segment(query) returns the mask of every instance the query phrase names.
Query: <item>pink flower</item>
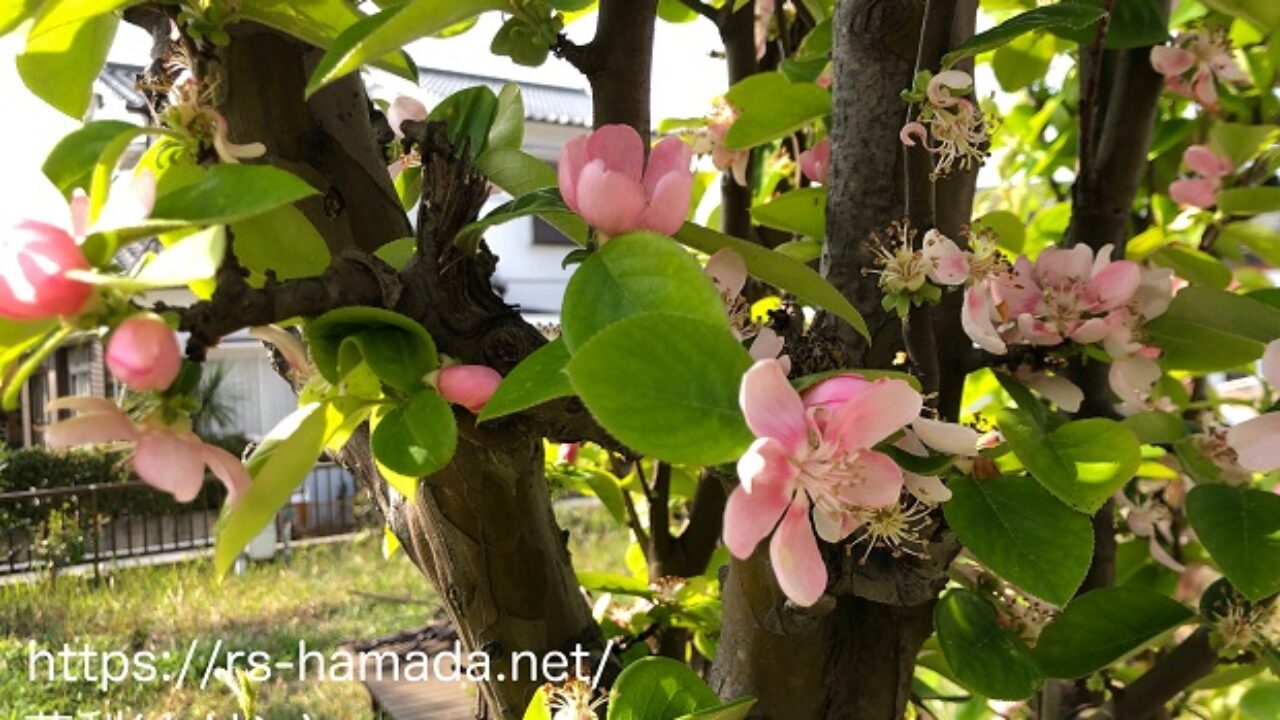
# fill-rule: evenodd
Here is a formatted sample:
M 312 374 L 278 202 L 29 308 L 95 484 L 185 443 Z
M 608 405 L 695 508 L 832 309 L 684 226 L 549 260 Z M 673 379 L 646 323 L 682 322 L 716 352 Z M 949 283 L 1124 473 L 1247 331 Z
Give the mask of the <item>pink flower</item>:
M 490 367 L 479 365 L 453 365 L 440 370 L 437 380 L 437 386 L 442 396 L 449 402 L 463 406 L 475 415 L 479 413 L 502 381 L 502 376 Z
M 929 278 L 935 283 L 943 285 L 961 285 L 970 277 L 970 267 L 969 256 L 953 241 L 934 228 L 925 233 L 922 242 L 922 255 L 930 263 Z
M 162 319 L 152 314 L 139 314 L 128 318 L 112 332 L 106 352 L 106 362 L 113 376 L 135 390 L 166 390 L 178 376 L 182 362 L 181 353 L 176 335 Z
M 712 161 L 717 170 L 724 172 L 728 171 L 736 184 L 746 186 L 748 181 L 747 174 L 751 153 L 749 149 L 729 149 L 725 143 L 725 137 L 739 115 L 733 108 L 726 105 L 719 108 L 707 123 L 706 138 L 709 143 Z
M 80 311 L 92 292 L 91 285 L 66 277 L 69 270 L 88 270 L 90 265 L 72 235 L 57 227 L 32 220 L 20 222 L 0 239 L 0 317 L 21 321 L 37 320 L 57 316 L 74 316 Z
M 830 137 L 825 137 L 810 149 L 804 151 L 800 154 L 799 162 L 804 175 L 812 181 L 817 183 L 826 184 L 828 178 L 830 162 L 831 142 Z
M 607 125 L 588 135 L 581 135 L 570 140 L 562 151 L 558 168 L 559 189 L 567 205 L 591 225 L 606 235 L 611 236 L 636 230 L 648 230 L 667 235 L 674 234 L 683 224 L 689 209 L 693 177 L 690 167 L 691 148 L 678 138 L 665 138 L 653 148 L 646 167 L 643 141 L 634 129 L 626 125 Z
M 65 397 L 48 404 L 49 411 L 71 410 L 77 413 L 74 417 L 53 423 L 46 429 L 45 442 L 49 447 L 58 449 L 87 444 L 124 442 L 133 444 L 134 450 L 128 459 L 135 473 L 145 482 L 172 495 L 180 502 L 189 502 L 197 496 L 204 483 L 206 466 L 227 487 L 230 504 L 235 504 L 249 486 L 250 479 L 242 463 L 227 451 L 204 443 L 188 429 L 151 423 L 135 424 L 109 399 L 91 397 Z
M 399 96 L 391 104 L 386 113 L 386 119 L 391 129 L 397 138 L 403 138 L 402 124 L 407 121 L 424 121 L 428 115 L 428 111 L 423 103 L 409 96 Z
M 755 7 L 754 39 L 757 59 L 763 58 L 767 48 L 767 43 L 776 8 L 776 0 L 756 0 Z
M 1229 175 L 1235 168 L 1228 158 L 1216 154 L 1208 147 L 1201 145 L 1192 145 L 1187 148 L 1183 155 L 1183 162 L 1196 175 L 1191 178 L 1184 178 L 1172 182 L 1169 187 L 1169 195 L 1175 202 L 1205 209 L 1215 206 L 1217 193 L 1221 188 L 1223 177 Z
M 1267 472 L 1280 467 L 1280 411 L 1264 414 L 1233 426 L 1227 430 L 1226 443 L 1236 452 L 1239 465 L 1247 470 L 1255 472 Z M 1259 372 L 1273 390 L 1280 388 L 1280 339 L 1269 342 L 1259 365 Z
M 1178 35 L 1173 41 L 1173 45 L 1152 47 L 1150 58 L 1152 67 L 1165 78 L 1168 89 L 1176 94 L 1189 99 L 1195 99 L 1208 109 L 1216 109 L 1218 102 L 1217 82 L 1236 84 L 1248 83 L 1248 77 L 1234 60 L 1227 38 L 1221 33 L 1200 30 Z
M 989 143 L 989 129 L 982 112 L 973 101 L 959 96 L 971 93 L 974 88 L 973 78 L 967 73 L 957 70 L 946 70 L 932 77 L 928 83 L 918 117 L 904 125 L 899 134 L 900 141 L 907 147 L 921 146 L 935 158 L 935 165 L 930 177 L 935 178 L 946 175 L 954 169 L 966 170 L 982 163 L 988 153 L 986 147 Z
M 853 374 L 835 377 L 810 388 L 802 397 L 790 384 L 778 360 L 759 360 L 744 375 L 739 397 L 747 425 L 758 438 L 737 464 L 741 485 L 733 491 L 726 508 L 723 539 L 733 556 L 747 558 L 761 540 L 773 530 L 770 553 L 780 587 L 793 602 L 809 607 L 825 592 L 827 575 L 814 532 L 829 542 L 841 541 L 864 523 L 864 511 L 897 505 L 904 484 L 904 473 L 889 456 L 873 448 L 921 418 L 922 397 L 905 381 L 894 379 L 868 380 Z M 922 424 L 915 428 L 942 444 L 955 445 L 958 439 L 950 432 Z M 958 442 L 976 441 L 976 436 Z

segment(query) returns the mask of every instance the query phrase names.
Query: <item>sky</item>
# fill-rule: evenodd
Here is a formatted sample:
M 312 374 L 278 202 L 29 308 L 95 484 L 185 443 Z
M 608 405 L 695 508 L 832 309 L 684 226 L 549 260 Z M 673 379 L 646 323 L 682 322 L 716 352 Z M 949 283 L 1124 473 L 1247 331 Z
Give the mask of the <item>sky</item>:
M 0 118 L 0 216 L 5 226 L 26 217 L 62 224 L 66 216 L 66 204 L 39 170 L 46 156 L 59 139 L 77 127 L 77 122 L 48 106 L 25 89 L 16 70 L 15 59 L 24 44 L 24 27 L 0 39 L 0 96 L 5 99 Z M 712 53 L 721 49 L 718 35 L 710 22 L 702 18 L 680 26 L 659 22 L 655 43 L 653 97 L 654 119 L 705 115 L 711 98 L 724 92 L 726 85 L 723 61 L 712 58 Z M 488 52 L 489 43 L 502 19 L 491 12 L 469 32 L 453 38 L 420 41 L 407 48 L 420 66 L 571 87 L 587 87 L 581 75 L 565 62 L 552 57 L 540 68 L 523 67 Z M 149 37 L 137 28 L 122 22 L 109 60 L 142 65 L 148 61 Z M 574 42 L 588 42 L 594 34 L 594 16 L 572 23 L 565 31 Z

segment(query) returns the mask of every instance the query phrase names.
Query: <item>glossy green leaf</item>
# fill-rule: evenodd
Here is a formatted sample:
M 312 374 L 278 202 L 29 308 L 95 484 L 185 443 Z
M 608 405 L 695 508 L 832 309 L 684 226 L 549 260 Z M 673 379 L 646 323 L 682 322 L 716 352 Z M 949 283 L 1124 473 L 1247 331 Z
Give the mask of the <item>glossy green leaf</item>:
M 811 82 L 793 83 L 780 73 L 766 72 L 749 76 L 735 84 L 726 94 L 726 99 L 741 113 L 724 138 L 726 147 L 730 149 L 746 149 L 784 137 L 829 114 L 831 110 L 831 92 Z
M 96 163 L 107 148 L 125 138 L 131 139 L 148 130 L 131 123 L 113 120 L 100 120 L 87 123 L 62 138 L 53 148 L 42 167 L 43 173 L 63 195 L 69 198 L 75 189 L 88 189 Z
M 1262 490 L 1207 484 L 1201 484 L 1192 490 L 1187 499 L 1187 514 L 1196 535 L 1224 574 L 1238 590 L 1255 603 L 1280 591 L 1280 496 Z
M 1169 244 L 1152 254 L 1149 258 L 1157 265 L 1173 269 L 1177 276 L 1194 285 L 1201 285 L 1221 289 L 1226 288 L 1233 279 L 1232 271 L 1218 259 L 1200 250 L 1179 244 Z
M 236 505 L 225 511 L 218 524 L 214 555 L 215 570 L 220 576 L 225 575 L 243 548 L 269 523 L 316 464 L 330 434 L 341 424 L 343 414 L 333 402 L 315 402 L 301 406 L 272 429 L 259 445 L 246 464 L 253 481 Z
M 374 255 L 398 271 L 402 271 L 410 262 L 417 248 L 416 238 L 407 237 L 394 240 L 383 245 L 374 251 Z
M 1109 49 L 1124 49 L 1163 44 L 1169 35 L 1165 18 L 1167 11 L 1159 0 L 1126 0 L 1112 3 L 1104 46 Z M 1095 22 L 1078 29 L 1070 28 L 1058 33 L 1085 46 L 1092 43 L 1097 33 L 1099 23 Z M 1107 0 L 1063 0 L 1072 4 L 1090 6 L 1100 10 L 1106 10 Z
M 644 598 L 653 599 L 656 594 L 645 579 L 633 576 L 606 572 L 578 571 L 576 575 L 579 585 L 588 590 L 596 592 L 604 592 Z
M 28 89 L 54 108 L 78 120 L 87 112 L 92 97 L 93 83 L 103 68 L 120 20 L 116 11 L 138 0 L 46 0 L 40 9 L 28 34 L 25 49 L 17 58 L 18 71 Z
M 453 0 L 447 3 L 436 0 L 407 0 L 354 23 L 338 36 L 318 64 L 307 85 L 306 93 L 308 97 L 333 81 L 356 70 L 361 66 L 398 50 L 413 41 L 439 32 L 484 12 L 508 8 L 508 0 Z
M 1011 41 L 1007 44 L 995 50 L 991 62 L 991 66 L 1002 89 L 1008 92 L 1015 92 L 1027 87 L 1044 76 L 1048 70 L 1056 49 L 1056 42 L 1053 36 L 1046 34 L 1028 34 Z
M 242 17 L 284 32 L 317 47 L 326 49 L 332 46 L 339 35 L 350 26 L 363 19 L 364 15 L 349 0 L 255 0 L 239 4 L 238 11 Z M 418 78 L 417 67 L 406 54 L 397 50 L 393 51 L 376 61 L 378 66 L 404 78 L 416 82 Z
M 584 262 L 570 280 L 566 288 L 563 302 L 561 336 L 568 351 L 573 354 L 594 335 L 616 321 L 641 313 L 656 312 L 684 315 L 727 329 L 727 317 L 718 291 L 690 254 L 667 237 L 648 232 L 638 232 L 614 237 Z
M 445 124 L 447 136 L 457 151 L 465 150 L 468 157 L 473 160 L 481 155 L 487 147 L 489 134 L 498 110 L 498 98 L 486 85 L 467 88 L 452 94 L 433 107 L 427 118 L 427 122 L 441 122 Z
M 825 213 L 827 194 L 826 188 L 810 187 L 790 191 L 781 195 L 767 203 L 751 207 L 751 218 L 760 225 L 815 238 L 823 238 L 826 233 L 826 217 Z
M 556 171 L 544 162 L 520 150 L 498 146 L 491 147 L 476 160 L 476 169 L 494 184 L 513 197 L 521 197 L 541 188 L 557 187 Z M 542 217 L 572 240 L 585 247 L 588 234 L 587 226 L 576 214 L 565 211 L 545 213 Z
M 1004 578 L 1037 597 L 1060 606 L 1070 600 L 1088 573 L 1093 555 L 1093 530 L 1088 517 L 1073 510 L 1044 489 L 1032 478 L 1022 475 L 1008 475 L 982 480 L 960 475 L 948 482 L 954 496 L 943 505 L 946 520 L 963 544 L 978 560 Z
M 678 241 L 708 255 L 729 246 L 745 258 L 749 274 L 765 282 L 795 295 L 800 301 L 829 311 L 846 321 L 865 338 L 870 338 L 865 322 L 855 307 L 841 293 L 816 271 L 801 262 L 753 243 L 720 233 L 692 223 L 687 223 L 674 235 Z
M 554 187 L 547 187 L 536 190 L 496 207 L 482 218 L 466 225 L 460 229 L 454 241 L 459 247 L 471 253 L 475 252 L 483 233 L 487 228 L 498 225 L 523 217 L 569 212 L 561 197 L 558 189 Z
M 737 405 L 740 380 L 753 361 L 721 321 L 711 323 L 681 315 L 650 312 L 623 319 L 600 331 L 574 352 L 567 369 L 571 384 L 596 419 L 617 439 L 639 452 L 671 462 L 704 465 L 736 460 L 753 440 Z
M 1001 700 L 1023 700 L 1034 694 L 1043 684 L 1044 678 L 1025 643 L 1014 633 L 1001 625 L 994 609 L 987 600 L 968 590 L 954 589 L 947 592 L 935 607 L 934 620 L 939 644 L 956 680 L 972 690 L 989 698 Z
M 497 109 L 488 136 L 487 147 L 500 147 L 518 150 L 522 148 L 524 140 L 524 132 L 525 112 L 523 98 L 518 84 L 509 82 L 504 84 L 497 97 Z
M 675 720 L 690 713 L 720 705 L 721 701 L 705 682 L 687 665 L 668 658 L 648 657 L 632 663 L 618 677 L 611 692 L 607 720 Z
M 333 310 L 308 323 L 306 334 L 309 350 L 320 374 L 332 383 L 337 384 L 343 380 L 340 359 L 343 346 L 349 344 L 355 347 L 373 372 L 385 383 L 406 392 L 414 392 L 423 386 L 423 376 L 440 366 L 435 346 L 427 331 L 407 317 L 390 311 L 371 307 L 352 306 Z
M 478 416 L 477 422 L 481 423 L 527 409 L 556 398 L 573 395 L 573 388 L 563 371 L 570 357 L 562 338 L 558 338 L 533 352 L 507 374 Z
M 1141 461 L 1140 444 L 1134 433 L 1118 422 L 1100 418 L 1093 418 L 1065 423 L 1047 435 L 1027 422 L 1021 414 L 1005 411 L 998 415 L 999 427 L 1015 454 L 1031 474 L 1049 491 L 1075 509 L 1090 514 L 1096 512 L 1114 492 L 1120 489 L 1134 476 Z
M 269 270 L 273 273 L 278 281 L 319 275 L 327 269 L 331 258 L 327 243 L 303 213 L 292 205 L 284 205 L 270 211 L 231 225 L 236 259 L 253 274 L 251 281 L 261 282 Z
M 1176 414 L 1155 410 L 1136 413 L 1125 418 L 1121 422 L 1132 431 L 1142 443 L 1153 444 L 1169 444 L 1177 441 L 1184 437 L 1186 432 L 1182 419 Z
M 1043 629 L 1033 654 L 1047 676 L 1058 678 L 1080 678 L 1099 670 L 1148 644 L 1153 640 L 1193 617 L 1195 612 L 1180 603 L 1153 591 L 1127 587 L 1113 587 L 1091 591 L 1071 601 L 1060 615 Z
M 457 425 L 452 411 L 447 402 L 433 388 L 424 388 L 413 395 L 406 404 L 379 415 L 371 433 L 371 448 L 378 462 L 397 473 L 412 477 L 420 477 L 432 474 L 445 467 L 454 454 L 457 443 Z
M 1226 189 L 1220 192 L 1217 197 L 1218 209 L 1225 214 L 1234 215 L 1255 215 L 1264 213 L 1280 211 L 1280 187 L 1264 186 L 1266 187 L 1246 187 Z
M 200 181 L 158 197 L 150 219 L 141 226 L 137 235 L 145 235 L 157 230 L 179 227 L 235 223 L 270 211 L 318 193 L 311 185 L 289 172 L 265 165 L 219 164 L 208 169 Z
M 952 67 L 962 59 L 995 49 L 1029 32 L 1045 30 L 1053 32 L 1061 32 L 1090 26 L 1105 14 L 1102 9 L 1081 5 L 1075 5 L 1059 3 L 1032 9 L 1017 15 L 990 29 L 974 35 L 944 56 L 940 65 L 945 69 Z
M 1250 298 L 1218 289 L 1192 286 L 1184 289 L 1175 296 L 1167 312 L 1145 326 L 1150 343 L 1163 351 L 1160 362 L 1165 369 L 1204 372 L 1232 369 L 1260 358 L 1266 343 L 1280 335 L 1280 310 Z
M 682 716 L 676 720 L 744 720 L 748 715 L 757 702 L 754 698 L 744 698 L 735 701 Z
M 995 233 L 997 245 L 1001 248 L 1011 253 L 1021 253 L 1025 243 L 1027 231 L 1026 223 L 1017 215 L 1011 212 L 1003 210 L 997 210 L 988 213 L 974 220 L 974 230 L 985 229 Z

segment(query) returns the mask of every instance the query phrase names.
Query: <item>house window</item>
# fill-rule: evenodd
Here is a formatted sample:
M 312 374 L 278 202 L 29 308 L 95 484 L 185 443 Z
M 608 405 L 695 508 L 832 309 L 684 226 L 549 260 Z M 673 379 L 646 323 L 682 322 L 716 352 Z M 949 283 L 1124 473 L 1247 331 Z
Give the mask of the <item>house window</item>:
M 576 243 L 553 226 L 540 217 L 533 217 L 533 243 L 536 245 L 547 245 L 574 246 Z
M 67 358 L 67 391 L 70 396 L 88 396 L 93 394 L 92 375 L 93 348 L 91 343 L 87 342 L 71 346 L 66 350 Z

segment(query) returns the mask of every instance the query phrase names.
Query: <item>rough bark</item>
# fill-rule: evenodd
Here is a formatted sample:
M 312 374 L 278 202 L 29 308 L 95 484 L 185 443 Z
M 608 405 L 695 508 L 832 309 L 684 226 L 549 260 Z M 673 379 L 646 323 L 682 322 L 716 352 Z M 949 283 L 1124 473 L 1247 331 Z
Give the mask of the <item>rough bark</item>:
M 419 252 L 410 268 L 397 277 L 367 260 L 364 252 L 412 232 L 395 199 L 369 119 L 369 101 L 356 74 L 303 103 L 303 85 L 318 52 L 272 32 L 241 31 L 223 56 L 228 92 L 224 107 L 235 140 L 266 142 L 270 161 L 294 172 L 319 187 L 323 196 L 303 207 L 336 254 L 352 253 L 373 270 L 372 279 L 337 278 L 298 295 L 324 297 L 340 286 L 345 299 L 389 306 L 424 323 L 443 352 L 466 362 L 484 363 L 505 371 L 545 341 L 491 290 L 487 281 L 494 259 L 484 250 L 475 258 L 463 255 L 450 242 L 459 226 L 475 216 L 485 195 L 485 185 L 423 126 L 418 139 L 423 146 L 426 201 L 419 219 Z M 389 489 L 372 466 L 365 438 L 358 435 L 342 458 L 372 492 L 410 556 L 436 587 L 467 648 L 490 653 L 495 671 L 512 677 L 506 663 L 514 651 L 568 650 L 577 643 L 598 651 L 603 643 L 576 582 L 562 533 L 553 516 L 544 477 L 541 438 L 547 428 L 530 419 L 515 419 L 476 430 L 468 414 L 459 412 L 461 442 L 448 468 L 422 481 L 417 501 L 410 503 Z M 482 684 L 477 718 L 519 718 L 536 686 L 532 678 Z M 573 412 L 544 418 L 564 430 L 577 423 Z M 276 297 L 245 292 L 277 313 Z
M 810 609 L 788 604 L 778 588 L 763 545 L 750 560 L 732 562 L 723 587 L 725 613 L 719 653 L 712 675 L 713 685 L 724 698 L 750 694 L 760 699 L 751 717 L 792 720 L 893 720 L 904 715 L 917 651 L 932 630 L 932 602 L 945 583 L 945 569 L 959 547 L 946 528 L 934 526 L 926 560 L 874 552 L 862 564 L 860 552 L 828 547 L 829 593 Z M 865 367 L 886 367 L 901 346 L 900 324 L 880 308 L 876 278 L 863 273 L 873 267 L 869 236 L 905 214 L 904 166 L 898 134 L 906 112 L 898 93 L 911 84 L 923 12 L 922 1 L 844 0 L 837 4 L 835 24 L 832 168 L 828 182 L 827 241 L 822 267 L 830 281 L 850 298 L 867 319 L 874 335 L 870 345 L 847 328 L 837 330 L 853 362 Z

